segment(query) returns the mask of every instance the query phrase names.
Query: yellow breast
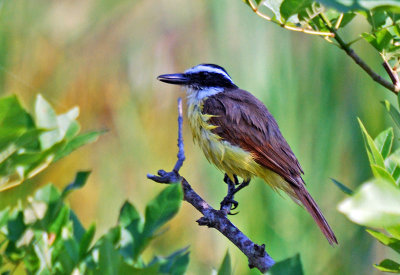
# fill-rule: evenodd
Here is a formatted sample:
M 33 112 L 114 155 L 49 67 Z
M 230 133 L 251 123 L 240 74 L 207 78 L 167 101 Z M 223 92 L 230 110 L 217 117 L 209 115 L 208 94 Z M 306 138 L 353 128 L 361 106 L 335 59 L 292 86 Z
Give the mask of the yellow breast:
M 270 170 L 258 164 L 254 159 L 250 153 L 237 146 L 231 144 L 212 132 L 217 126 L 213 125 L 208 122 L 213 115 L 203 114 L 202 111 L 202 101 L 198 102 L 188 101 L 188 118 L 193 137 L 194 142 L 200 146 L 208 160 L 225 173 L 233 180 L 233 175 L 236 175 L 244 179 L 250 179 L 255 176 L 261 178 L 273 188 L 277 188 L 283 190 L 291 196 L 293 196 L 293 191 L 285 180 L 277 174 Z
M 208 121 L 213 115 L 203 114 L 202 111 L 202 103 L 197 104 L 188 104 L 188 114 L 189 122 L 193 137 L 195 143 L 199 145 L 203 151 L 207 159 L 221 170 L 227 173 L 230 177 L 234 174 L 246 179 L 250 179 L 252 176 L 251 170 L 252 171 L 255 163 L 250 153 L 237 146 L 233 145 L 228 142 L 223 140 L 211 131 L 219 126 L 211 125 Z

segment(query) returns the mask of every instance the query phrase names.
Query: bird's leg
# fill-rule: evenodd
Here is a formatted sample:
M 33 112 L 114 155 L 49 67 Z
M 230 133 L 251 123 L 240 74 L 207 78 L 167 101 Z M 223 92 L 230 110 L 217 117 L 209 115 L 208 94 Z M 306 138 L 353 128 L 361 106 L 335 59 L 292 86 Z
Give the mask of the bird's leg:
M 237 176 L 233 175 L 234 179 L 234 183 L 227 174 L 225 174 L 224 178 L 224 182 L 227 183 L 228 187 L 228 193 L 224 198 L 220 204 L 221 205 L 220 210 L 224 211 L 227 214 L 234 215 L 238 213 L 232 213 L 229 211 L 236 209 L 238 206 L 238 202 L 234 200 L 234 195 L 239 191 L 248 185 L 249 185 L 250 181 L 251 180 L 245 180 L 244 179 L 242 183 L 240 183 Z M 235 185 L 239 185 L 236 188 Z

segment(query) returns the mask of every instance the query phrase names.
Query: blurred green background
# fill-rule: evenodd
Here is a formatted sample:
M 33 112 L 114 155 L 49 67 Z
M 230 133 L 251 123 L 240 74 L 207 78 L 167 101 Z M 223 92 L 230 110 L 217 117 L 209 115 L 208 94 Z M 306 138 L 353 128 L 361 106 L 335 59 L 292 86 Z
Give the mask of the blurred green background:
M 287 31 L 260 19 L 241 0 L 195 1 L 171 0 L 167 1 L 107 0 L 10 1 L 2 0 L 0 8 L 0 81 L 2 95 L 16 93 L 31 110 L 36 93 L 42 93 L 60 113 L 76 105 L 81 109 L 80 120 L 83 130 L 108 129 L 98 142 L 83 148 L 57 163 L 29 183 L 31 189 L 49 181 L 62 186 L 73 180 L 76 170 L 93 170 L 87 186 L 70 197 L 70 203 L 87 227 L 94 220 L 98 225 L 98 234 L 115 224 L 119 209 L 125 200 L 129 199 L 142 210 L 146 202 L 164 187 L 146 179 L 146 174 L 173 167 L 176 157 L 176 98 L 185 94 L 179 88 L 158 82 L 155 77 L 163 73 L 180 72 L 199 63 L 216 63 L 226 68 L 238 86 L 252 92 L 267 105 L 303 167 L 308 189 L 320 206 L 338 237 L 339 245 L 332 249 L 307 213 L 285 196 L 278 195 L 257 179 L 237 196 L 240 214 L 231 217 L 232 221 L 257 243 L 264 243 L 274 259 L 281 260 L 300 252 L 306 274 L 378 274 L 371 265 L 384 258 L 389 251 L 385 250 L 359 227 L 346 220 L 335 208 L 345 195 L 332 184 L 330 176 L 353 188 L 371 176 L 356 116 L 361 118 L 372 136 L 392 124 L 379 101 L 384 98 L 393 99 L 390 94 L 371 80 L 341 51 L 318 37 Z M 190 244 L 191 258 L 188 274 L 209 274 L 221 261 L 227 249 L 231 252 L 236 274 L 258 274 L 248 269 L 246 258 L 217 231 L 197 226 L 195 222 L 201 215 L 185 202 L 181 210 L 162 237 L 158 238 L 147 253 L 149 257 L 155 252 L 165 254 Z M 217 208 L 226 191 L 222 173 L 208 163 L 199 148 L 194 146 L 188 126 L 183 124 L 187 159 L 181 172 L 197 191 Z M 382 74 L 379 56 L 364 42 L 359 42 L 354 49 Z M 368 26 L 360 19 L 352 23 L 344 36 L 349 40 Z M 17 197 L 16 192 L 6 193 L 8 199 Z

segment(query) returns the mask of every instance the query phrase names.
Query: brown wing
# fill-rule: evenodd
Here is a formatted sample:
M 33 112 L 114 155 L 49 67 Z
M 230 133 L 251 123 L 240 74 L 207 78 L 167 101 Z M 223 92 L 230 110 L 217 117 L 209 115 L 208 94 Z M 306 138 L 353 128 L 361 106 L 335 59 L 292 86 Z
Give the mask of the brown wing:
M 278 174 L 290 184 L 297 197 L 312 216 L 321 230 L 328 240 L 330 244 L 337 243 L 335 235 L 315 202 L 304 186 L 304 182 L 301 177 L 303 171 L 299 163 L 287 142 L 283 137 L 275 120 L 261 101 L 247 91 L 234 89 L 236 90 L 228 90 L 210 97 L 204 102 L 203 109 L 203 113 L 215 115 L 209 119 L 210 124 L 219 126 L 212 131 L 225 140 L 251 153 L 255 159 L 255 161 Z
M 203 108 L 203 113 L 216 115 L 209 120 L 209 123 L 218 126 L 212 131 L 225 140 L 244 149 L 252 154 L 257 162 L 278 174 L 291 184 L 298 185 L 304 183 L 297 181 L 303 171 L 293 152 L 282 135 L 276 122 L 263 103 L 247 91 L 235 89 L 236 90 L 228 90 L 224 92 L 208 98 L 204 103 Z

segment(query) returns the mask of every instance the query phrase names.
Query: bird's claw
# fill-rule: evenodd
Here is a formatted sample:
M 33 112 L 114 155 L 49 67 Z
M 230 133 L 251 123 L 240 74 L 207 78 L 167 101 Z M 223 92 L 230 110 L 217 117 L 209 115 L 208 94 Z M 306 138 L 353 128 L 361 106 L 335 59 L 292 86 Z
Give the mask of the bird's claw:
M 239 203 L 236 201 L 232 199 L 225 197 L 221 203 L 220 202 L 221 208 L 220 207 L 221 211 L 224 207 L 225 206 L 231 205 L 230 206 L 230 210 L 234 210 L 238 207 Z M 227 214 L 233 215 L 235 215 L 230 212 Z

